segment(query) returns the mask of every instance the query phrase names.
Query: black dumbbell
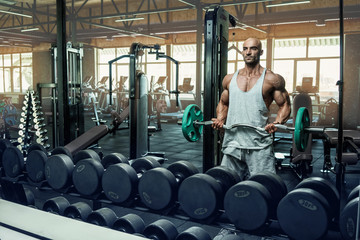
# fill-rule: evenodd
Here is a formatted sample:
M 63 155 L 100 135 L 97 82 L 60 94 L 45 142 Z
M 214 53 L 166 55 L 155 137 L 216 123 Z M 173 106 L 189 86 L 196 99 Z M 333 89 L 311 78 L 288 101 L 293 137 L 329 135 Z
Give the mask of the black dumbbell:
M 135 214 L 127 214 L 122 217 L 118 218 L 114 223 L 112 227 L 112 229 L 123 232 L 131 234 L 138 233 L 138 234 L 142 234 L 145 228 L 145 224 L 142 218 L 139 216 Z
M 70 204 L 68 200 L 64 197 L 63 196 L 59 196 L 47 200 L 44 204 L 42 209 L 47 212 L 53 213 L 59 215 L 63 215 L 65 210 Z
M 271 219 L 276 219 L 276 210 L 280 201 L 287 193 L 287 189 L 285 184 L 281 178 L 275 174 L 268 172 L 263 172 L 252 176 L 247 180 L 236 184 L 229 189 L 225 195 L 224 204 L 225 213 L 228 219 L 234 224 L 237 229 L 250 232 L 255 231 L 259 232 L 267 226 Z
M 117 219 L 117 215 L 116 214 L 112 209 L 105 207 L 104 207 L 90 213 L 87 218 L 87 222 L 93 224 L 100 226 L 108 227 L 111 228 Z
M 127 164 L 121 163 L 111 165 L 107 168 L 103 175 L 102 180 L 102 188 L 107 198 L 112 201 L 118 203 L 123 203 L 130 200 L 134 198 L 137 193 L 137 188 L 140 177 L 148 170 L 152 169 L 156 167 L 160 167 L 160 163 L 153 157 L 148 156 L 136 159 L 132 162 L 131 166 Z
M 177 228 L 175 226 L 172 222 L 166 219 L 160 219 L 146 226 L 144 230 L 143 235 L 148 238 L 156 240 L 175 240 L 178 234 Z
M 23 172 L 25 164 L 25 160 L 23 154 L 20 150 L 20 149 L 14 146 L 10 146 L 5 149 L 3 153 L 2 159 L 2 163 L 5 174 L 7 176 L 10 178 L 15 178 L 21 175 Z
M 77 162 L 72 173 L 72 177 L 73 183 L 76 189 L 81 195 L 85 195 L 89 196 L 94 195 L 100 193 L 102 189 L 101 182 L 102 177 L 104 172 L 104 168 L 105 168 L 112 164 L 122 163 L 129 164 L 129 163 L 126 157 L 119 153 L 115 153 L 105 156 L 100 162 L 100 158 L 86 158 Z M 80 153 L 85 152 L 80 150 L 75 156 L 77 157 Z M 80 156 L 82 158 L 86 156 Z
M 52 151 L 52 155 L 48 159 L 45 164 L 45 176 L 48 183 L 53 189 L 58 190 L 62 190 L 67 188 L 71 186 L 72 180 L 72 173 L 74 169 L 74 165 L 79 161 L 83 159 L 89 158 L 94 159 L 99 159 L 96 161 L 100 161 L 100 157 L 95 151 L 90 149 L 81 150 L 76 153 L 72 159 L 72 154 L 68 150 L 64 150 L 64 152 L 68 152 L 68 154 L 60 154 L 58 150 Z M 56 148 L 59 149 L 61 148 Z M 67 148 L 62 148 L 65 149 Z
M 161 210 L 166 208 L 174 204 L 177 199 L 178 188 L 183 180 L 192 175 L 198 173 L 197 169 L 194 165 L 189 162 L 185 161 L 179 161 L 170 165 L 166 168 L 158 167 L 145 172 L 142 177 L 139 181 L 138 188 L 138 192 L 141 199 L 144 204 L 149 208 L 155 210 Z
M 10 140 L 6 139 L 0 139 L 0 166 L 2 166 L 2 162 L 3 154 L 5 150 L 6 149 L 11 146 L 13 145 L 11 144 Z
M 27 149 L 26 168 L 27 175 L 31 182 L 37 183 L 41 182 L 45 180 L 45 175 L 44 170 L 46 160 L 47 161 L 48 157 L 48 153 L 43 145 L 39 144 L 33 144 Z
M 319 239 L 325 236 L 327 233 L 330 222 L 334 218 L 338 211 L 339 201 L 339 194 L 336 188 L 328 180 L 318 177 L 312 177 L 304 180 L 297 185 L 295 189 L 287 194 L 280 202 L 277 209 L 277 216 L 281 229 L 293 239 Z
M 200 220 L 208 218 L 215 215 L 222 206 L 225 193 L 230 187 L 240 181 L 239 175 L 234 171 L 222 166 L 218 166 L 208 170 L 205 174 L 199 173 L 187 178 L 181 183 L 178 194 L 178 200 L 182 209 L 191 218 Z
M 180 233 L 176 238 L 176 240 L 211 240 L 211 236 L 209 235 L 207 231 L 206 231 L 202 228 L 201 227 L 193 226 Z
M 65 208 L 63 215 L 66 217 L 83 221 L 86 221 L 88 217 L 92 212 L 92 208 L 87 203 L 83 202 L 78 202 L 74 203 Z
M 342 210 L 340 214 L 339 221 L 339 225 L 340 233 L 342 237 L 342 239 L 347 240 L 356 240 L 356 233 L 359 228 L 360 230 L 360 218 L 359 214 L 360 200 L 360 185 L 359 185 L 353 189 L 348 196 L 347 201 L 347 203 Z

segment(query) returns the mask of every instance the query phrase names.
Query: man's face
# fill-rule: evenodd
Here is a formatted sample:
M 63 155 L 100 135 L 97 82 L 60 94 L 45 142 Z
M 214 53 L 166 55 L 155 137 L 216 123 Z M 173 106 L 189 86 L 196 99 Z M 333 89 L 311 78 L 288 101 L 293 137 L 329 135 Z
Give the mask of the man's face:
M 263 51 L 261 48 L 261 44 L 257 41 L 254 39 L 248 39 L 250 40 L 246 40 L 243 45 L 243 49 L 242 53 L 245 64 L 254 65 L 256 65 L 260 60 L 260 56 L 262 55 Z

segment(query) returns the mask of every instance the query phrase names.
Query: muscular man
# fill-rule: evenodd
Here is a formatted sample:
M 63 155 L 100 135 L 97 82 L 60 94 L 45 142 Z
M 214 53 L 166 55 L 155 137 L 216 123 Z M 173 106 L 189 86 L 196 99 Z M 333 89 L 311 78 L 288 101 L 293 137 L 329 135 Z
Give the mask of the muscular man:
M 273 148 L 273 138 L 271 134 L 277 130 L 274 124 L 282 124 L 286 122 L 290 115 L 291 111 L 289 95 L 285 88 L 285 81 L 282 76 L 276 74 L 260 65 L 260 57 L 263 53 L 261 42 L 258 38 L 249 38 L 244 42 L 242 54 L 245 62 L 245 67 L 237 71 L 233 74 L 229 74 L 224 77 L 222 85 L 223 89 L 219 103 L 217 107 L 217 118 L 213 118 L 213 129 L 221 129 L 224 124 L 228 126 L 235 124 L 245 124 L 265 128 L 265 131 L 257 130 L 245 127 L 237 127 L 225 131 L 222 148 L 224 156 L 222 160 L 221 165 L 229 167 L 237 171 L 244 180 L 250 176 L 259 172 L 268 171 L 275 173 L 275 160 Z M 276 118 L 273 123 L 268 123 L 268 118 L 269 108 L 273 100 L 279 107 Z

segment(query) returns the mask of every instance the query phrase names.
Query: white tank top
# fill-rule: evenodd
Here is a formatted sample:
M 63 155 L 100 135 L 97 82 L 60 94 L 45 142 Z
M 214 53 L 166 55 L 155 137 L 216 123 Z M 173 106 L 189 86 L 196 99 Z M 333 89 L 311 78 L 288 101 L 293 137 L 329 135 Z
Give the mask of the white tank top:
M 265 67 L 261 76 L 250 90 L 246 92 L 240 90 L 237 84 L 237 78 L 239 71 L 235 72 L 231 80 L 229 87 L 229 107 L 226 121 L 226 125 L 229 126 L 236 124 L 245 124 L 254 126 L 264 128 L 268 120 L 268 112 L 269 112 L 263 99 L 262 89 L 266 71 Z M 260 131 L 250 128 L 237 127 L 229 130 L 225 130 L 225 134 L 223 144 L 223 150 L 229 147 L 232 149 L 262 149 L 272 144 L 273 140 L 271 135 L 264 131 Z

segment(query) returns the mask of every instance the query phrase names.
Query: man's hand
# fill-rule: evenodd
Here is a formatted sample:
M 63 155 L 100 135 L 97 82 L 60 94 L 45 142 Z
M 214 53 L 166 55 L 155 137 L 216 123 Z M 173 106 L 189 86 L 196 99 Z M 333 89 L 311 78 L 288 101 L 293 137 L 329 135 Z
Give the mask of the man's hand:
M 224 122 L 217 119 L 218 118 L 213 118 L 211 119 L 213 122 L 212 126 L 215 130 L 219 130 L 223 128 Z
M 265 126 L 265 131 L 266 131 L 271 134 L 272 133 L 276 132 L 277 131 L 277 127 L 274 125 L 277 123 L 270 123 Z

